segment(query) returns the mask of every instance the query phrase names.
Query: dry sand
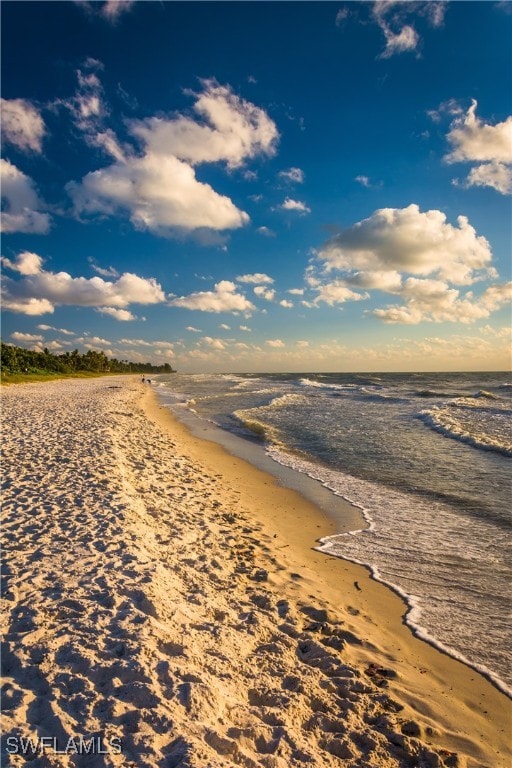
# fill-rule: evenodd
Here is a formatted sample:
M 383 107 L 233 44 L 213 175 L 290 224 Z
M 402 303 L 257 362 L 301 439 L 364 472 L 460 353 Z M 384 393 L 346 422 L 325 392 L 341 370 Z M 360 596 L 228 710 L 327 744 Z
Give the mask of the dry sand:
M 404 603 L 360 567 L 314 551 L 314 540 L 333 531 L 331 522 L 298 494 L 278 486 L 273 478 L 226 453 L 220 446 L 194 437 L 157 403 L 153 392 L 132 377 L 15 385 L 3 389 L 4 479 L 3 708 L 4 766 L 148 766 L 194 768 L 338 766 L 374 768 L 448 766 L 507 768 L 510 764 L 510 701 L 478 674 L 413 637 L 402 621 Z M 32 737 L 37 754 L 23 757 L 21 737 Z

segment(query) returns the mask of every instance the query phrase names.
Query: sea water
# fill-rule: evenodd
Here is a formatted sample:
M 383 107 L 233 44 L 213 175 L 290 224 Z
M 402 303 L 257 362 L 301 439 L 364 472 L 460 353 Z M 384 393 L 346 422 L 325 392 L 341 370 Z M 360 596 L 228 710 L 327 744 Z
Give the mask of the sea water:
M 158 391 L 164 403 L 176 410 L 187 408 L 200 419 L 252 441 L 258 440 L 274 461 L 313 478 L 360 508 L 366 521 L 359 529 L 322 539 L 320 550 L 369 566 L 375 578 L 394 588 L 408 602 L 407 622 L 416 634 L 479 670 L 511 696 L 512 669 L 507 648 L 511 574 L 509 547 L 511 522 L 512 388 L 509 375 L 497 373 L 373 374 L 310 374 L 184 375 L 158 376 Z

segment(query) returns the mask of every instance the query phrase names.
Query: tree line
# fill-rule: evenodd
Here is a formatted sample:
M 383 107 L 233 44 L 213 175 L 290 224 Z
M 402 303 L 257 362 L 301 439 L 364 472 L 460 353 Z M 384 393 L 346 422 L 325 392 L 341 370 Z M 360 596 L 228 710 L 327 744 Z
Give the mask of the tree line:
M 103 351 L 99 352 L 90 350 L 82 354 L 76 349 L 71 352 L 55 355 L 46 348 L 41 351 L 28 350 L 17 346 L 1 342 L 1 365 L 4 372 L 9 373 L 65 373 L 86 372 L 109 373 L 170 373 L 175 372 L 169 363 L 161 365 L 154 365 L 148 362 L 144 363 L 108 358 Z

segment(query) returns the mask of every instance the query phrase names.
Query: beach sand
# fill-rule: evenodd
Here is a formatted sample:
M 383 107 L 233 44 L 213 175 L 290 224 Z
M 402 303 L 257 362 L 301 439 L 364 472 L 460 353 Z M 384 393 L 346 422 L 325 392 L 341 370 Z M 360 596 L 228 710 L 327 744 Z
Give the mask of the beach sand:
M 450 766 L 505 768 L 510 765 L 510 700 L 476 672 L 418 640 L 403 623 L 404 603 L 391 591 L 371 579 L 365 569 L 314 550 L 316 539 L 334 532 L 333 523 L 308 501 L 216 444 L 194 437 L 157 402 L 154 392 L 133 376 L 10 386 L 3 389 L 3 531 L 4 553 L 3 630 L 3 765 L 59 766 L 193 768 L 343 766 L 372 768 Z

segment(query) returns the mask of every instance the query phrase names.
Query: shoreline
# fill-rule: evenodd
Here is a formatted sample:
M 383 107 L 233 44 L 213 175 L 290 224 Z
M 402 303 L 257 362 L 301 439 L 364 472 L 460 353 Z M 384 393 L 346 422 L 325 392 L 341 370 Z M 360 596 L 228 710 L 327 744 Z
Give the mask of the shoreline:
M 157 388 L 154 393 L 159 403 L 194 437 L 217 444 L 231 455 L 272 476 L 278 484 L 296 492 L 307 499 L 335 528 L 315 539 L 314 548 L 328 557 L 334 557 L 364 568 L 371 578 L 393 592 L 403 602 L 403 621 L 415 637 L 441 653 L 463 664 L 490 682 L 500 692 L 512 700 L 512 689 L 496 673 L 469 660 L 461 653 L 447 646 L 428 632 L 414 616 L 417 606 L 399 586 L 375 575 L 372 565 L 337 554 L 332 554 L 329 550 L 330 540 L 339 534 L 356 533 L 374 527 L 374 522 L 365 509 L 332 489 L 320 479 L 292 468 L 285 463 L 281 463 L 266 454 L 263 443 L 247 443 L 241 438 L 185 410 L 177 411 L 167 404 Z
M 438 695 L 440 702 L 449 695 L 463 701 L 463 711 L 459 717 L 460 733 L 468 732 L 468 710 L 489 713 L 491 706 L 494 710 L 493 719 L 498 730 L 505 734 L 504 747 L 508 744 L 506 736 L 510 721 L 505 711 L 511 711 L 511 701 L 497 686 L 482 673 L 417 635 L 405 621 L 405 614 L 410 607 L 405 598 L 390 586 L 373 578 L 370 567 L 323 552 L 315 546 L 322 540 L 337 533 L 334 522 L 328 514 L 301 497 L 298 492 L 280 487 L 275 479 L 241 459 L 228 454 L 219 443 L 208 442 L 208 457 L 212 469 L 222 468 L 223 475 L 231 475 L 230 479 L 240 482 L 242 473 L 255 474 L 255 483 L 274 484 L 276 493 L 290 493 L 294 498 L 291 509 L 300 505 L 309 518 L 306 525 L 302 516 L 300 531 L 295 524 L 295 517 L 283 517 L 283 509 L 273 514 L 258 506 L 258 523 L 280 529 L 279 538 L 290 540 L 290 547 L 282 556 L 294 551 L 299 552 L 299 557 L 294 559 L 294 566 L 300 568 L 302 558 L 320 580 L 321 590 L 333 604 L 339 591 L 331 586 L 339 579 L 343 579 L 344 600 L 349 599 L 366 619 L 356 630 L 369 637 L 374 624 L 378 624 L 382 634 L 382 643 L 367 650 L 351 648 L 356 664 L 371 664 L 370 658 L 377 650 L 381 664 L 397 663 L 405 646 L 410 657 L 407 666 L 406 682 L 398 687 L 402 700 L 418 713 L 433 717 L 434 722 L 444 721 L 447 730 L 454 730 L 446 745 L 455 751 L 465 739 L 456 735 L 458 729 L 450 725 L 453 720 L 452 701 L 446 702 L 447 707 L 434 712 L 424 699 L 426 671 L 431 669 L 436 691 L 429 689 L 428 698 Z M 146 413 L 187 443 L 187 450 L 196 458 L 206 455 L 200 444 L 207 444 L 207 440 L 195 435 L 167 408 L 159 403 L 157 394 L 153 392 L 154 401 L 145 406 Z M 474 732 L 483 733 L 484 725 L 476 719 Z M 499 765 L 500 757 L 496 755 L 494 765 Z M 489 744 L 497 741 L 489 735 Z M 245 479 L 247 486 L 251 486 L 251 480 Z M 349 502 L 339 497 L 343 502 L 351 506 Z
M 335 530 L 331 520 L 297 492 L 280 486 L 271 476 L 226 452 L 221 446 L 193 435 L 134 377 L 8 387 L 4 393 L 5 443 L 4 545 L 7 586 L 4 596 L 4 732 L 18 738 L 99 734 L 122 743 L 122 754 L 35 757 L 33 768 L 80 766 L 228 768 L 291 768 L 302 766 L 370 765 L 374 768 L 401 768 L 415 761 L 427 767 L 507 768 L 510 758 L 509 729 L 511 702 L 481 675 L 415 637 L 403 621 L 404 601 L 372 577 L 366 568 L 315 550 L 317 540 Z M 6 765 L 25 766 L 22 755 L 11 755 Z

